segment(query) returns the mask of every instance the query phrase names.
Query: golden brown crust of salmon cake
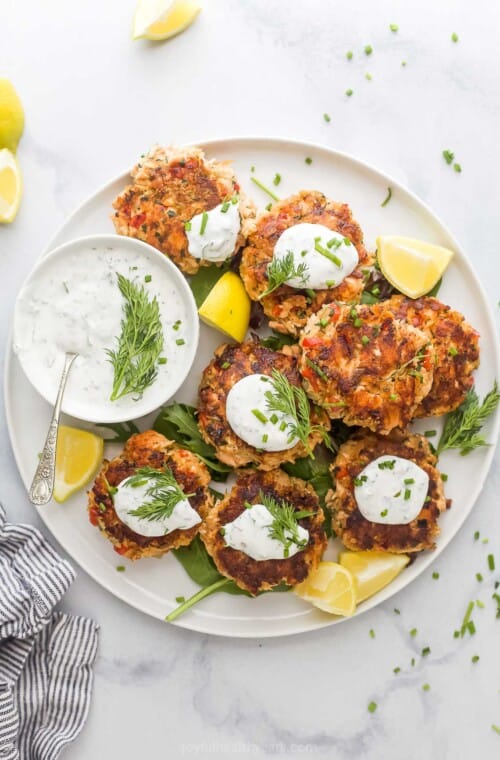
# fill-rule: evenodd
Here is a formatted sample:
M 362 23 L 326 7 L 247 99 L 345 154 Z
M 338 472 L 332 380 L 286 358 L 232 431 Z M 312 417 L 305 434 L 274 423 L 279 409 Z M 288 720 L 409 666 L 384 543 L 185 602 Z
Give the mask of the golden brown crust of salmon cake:
M 135 473 L 139 468 L 148 466 L 159 470 L 168 465 L 184 493 L 194 495 L 189 497 L 189 504 L 204 518 L 213 503 L 208 487 L 211 478 L 208 469 L 195 454 L 181 448 L 157 432 L 151 430 L 133 436 L 128 440 L 122 453 L 111 461 L 105 460 L 92 488 L 89 492 L 88 512 L 90 522 L 97 527 L 113 544 L 116 552 L 133 560 L 149 557 L 159 557 L 174 548 L 190 544 L 199 531 L 200 523 L 187 530 L 177 529 L 167 534 L 156 537 L 147 537 L 136 533 L 120 520 L 114 508 L 113 499 L 108 487 L 117 487 L 121 482 Z
M 156 147 L 142 158 L 131 173 L 132 181 L 116 199 L 112 205 L 116 212 L 111 216 L 118 234 L 140 239 L 163 252 L 186 274 L 194 274 L 203 266 L 208 266 L 211 262 L 193 257 L 188 251 L 188 241 L 184 226 L 194 215 L 210 210 L 239 193 L 239 204 L 241 227 L 234 253 L 244 244 L 248 232 L 253 226 L 255 206 L 242 192 L 229 162 L 221 162 L 206 159 L 202 150 L 195 148 Z
M 416 409 L 431 388 L 433 373 L 433 354 L 429 336 L 424 332 L 395 318 L 385 301 L 375 305 L 339 306 L 335 304 L 326 305 L 315 315 L 311 317 L 301 335 L 299 343 L 302 350 L 299 366 L 306 391 L 312 400 L 324 407 L 332 418 L 342 418 L 347 425 L 366 427 L 378 433 L 386 434 L 396 427 L 405 427 L 413 417 Z
M 296 358 L 267 348 L 254 339 L 241 344 L 223 344 L 216 350 L 214 358 L 203 372 L 199 388 L 198 422 L 201 433 L 205 441 L 213 446 L 220 461 L 233 467 L 241 467 L 250 463 L 262 470 L 273 470 L 285 462 L 292 462 L 308 454 L 306 447 L 300 442 L 290 449 L 278 452 L 268 452 L 259 450 L 243 441 L 233 430 L 229 424 L 226 413 L 226 399 L 231 388 L 241 379 L 252 374 L 261 374 L 271 376 L 274 368 L 285 375 L 290 383 L 299 387 L 301 383 Z M 329 418 L 323 411 L 311 408 L 311 420 L 314 425 L 321 424 L 327 431 L 330 426 Z M 322 439 L 322 432 L 314 431 L 309 438 L 309 444 L 312 450 Z
M 465 319 L 463 315 L 433 297 L 424 297 L 414 300 L 399 296 L 393 296 L 387 303 L 397 318 L 407 322 L 429 335 L 433 345 L 435 356 L 435 362 L 432 387 L 416 409 L 415 416 L 419 417 L 445 414 L 456 409 L 463 401 L 468 391 L 473 385 L 473 372 L 479 365 L 479 334 Z
M 235 485 L 225 498 L 214 506 L 200 529 L 200 535 L 219 572 L 253 595 L 272 588 L 282 583 L 293 586 L 303 581 L 312 570 L 316 568 L 326 548 L 327 540 L 323 525 L 324 517 L 314 489 L 304 481 L 289 476 L 279 469 L 271 472 L 249 471 L 241 472 Z M 254 560 L 243 552 L 227 546 L 221 533 L 221 528 L 238 517 L 246 508 L 245 503 L 259 503 L 260 492 L 279 501 L 291 504 L 297 510 L 307 510 L 313 513 L 312 517 L 300 518 L 297 523 L 309 531 L 309 539 L 305 549 L 288 558 L 280 560 Z
M 270 211 L 259 216 L 243 252 L 240 271 L 246 289 L 253 301 L 261 300 L 264 310 L 270 321 L 270 327 L 278 331 L 297 336 L 311 314 L 315 313 L 326 303 L 333 301 L 348 303 L 359 302 L 364 286 L 363 269 L 373 263 L 373 257 L 367 251 L 363 243 L 363 234 L 358 224 L 353 218 L 349 205 L 329 201 L 322 193 L 315 191 L 302 191 L 275 204 Z M 338 287 L 315 291 L 315 295 L 283 285 L 270 294 L 261 298 L 268 285 L 267 268 L 273 257 L 274 245 L 285 230 L 299 223 L 314 223 L 321 224 L 349 239 L 356 247 L 359 257 L 359 265 Z
M 437 457 L 432 453 L 429 443 L 425 437 L 420 435 L 406 435 L 396 431 L 389 436 L 380 436 L 370 433 L 359 432 L 341 446 L 336 458 L 331 467 L 332 478 L 335 483 L 335 489 L 328 492 L 326 502 L 332 513 L 332 527 L 346 547 L 354 551 L 373 550 L 401 553 L 412 553 L 435 548 L 435 540 L 439 533 L 438 517 L 447 507 L 441 475 L 436 468 Z M 354 481 L 368 464 L 382 455 L 392 455 L 411 460 L 425 471 L 429 477 L 428 499 L 415 519 L 406 525 L 391 525 L 375 523 L 367 520 L 358 509 L 354 493 Z

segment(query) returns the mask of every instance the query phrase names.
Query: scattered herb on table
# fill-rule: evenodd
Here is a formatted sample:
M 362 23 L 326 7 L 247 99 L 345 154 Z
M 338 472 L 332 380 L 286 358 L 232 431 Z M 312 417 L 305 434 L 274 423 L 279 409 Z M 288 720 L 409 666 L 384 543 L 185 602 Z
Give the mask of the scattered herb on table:
M 326 123 L 330 123 L 331 122 L 331 118 L 329 114 L 328 113 L 324 113 L 323 116 L 323 118 Z
M 383 202 L 381 203 L 381 207 L 385 207 L 390 201 L 392 197 L 392 189 L 393 188 L 389 187 L 387 189 L 387 195 Z
M 399 26 L 396 24 L 390 24 L 389 27 L 390 31 L 394 33 L 398 32 L 399 30 Z
M 459 37 L 457 33 L 455 31 L 451 36 L 451 41 L 455 43 L 459 41 Z
M 106 352 L 114 370 L 113 388 L 110 399 L 114 401 L 130 393 L 136 394 L 140 398 L 146 389 L 153 383 L 157 376 L 157 363 L 163 349 L 164 339 L 157 297 L 150 298 L 145 290 L 118 273 L 118 286 L 125 300 L 124 307 L 124 314 L 121 324 L 121 332 L 116 350 L 107 349 Z
M 279 201 L 280 199 L 276 194 L 265 185 L 257 178 L 253 176 L 250 178 L 253 183 L 270 196 L 274 201 Z
M 481 404 L 474 389 L 469 390 L 462 404 L 454 411 L 447 415 L 443 431 L 437 447 L 437 453 L 439 454 L 448 449 L 459 449 L 462 456 L 466 455 L 477 448 L 488 445 L 484 437 L 479 434 L 486 420 L 496 409 L 500 401 L 500 394 L 495 380 L 492 390 L 486 395 Z

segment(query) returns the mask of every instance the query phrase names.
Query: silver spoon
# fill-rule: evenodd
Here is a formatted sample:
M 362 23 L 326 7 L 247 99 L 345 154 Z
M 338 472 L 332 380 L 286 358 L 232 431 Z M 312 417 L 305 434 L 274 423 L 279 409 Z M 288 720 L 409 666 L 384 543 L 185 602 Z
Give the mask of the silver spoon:
M 29 492 L 29 498 L 32 503 L 38 506 L 43 505 L 49 502 L 53 494 L 55 475 L 56 454 L 59 420 L 62 401 L 67 379 L 73 362 L 78 354 L 67 352 L 65 356 L 65 362 L 54 407 L 53 413 L 45 442 L 40 458 Z

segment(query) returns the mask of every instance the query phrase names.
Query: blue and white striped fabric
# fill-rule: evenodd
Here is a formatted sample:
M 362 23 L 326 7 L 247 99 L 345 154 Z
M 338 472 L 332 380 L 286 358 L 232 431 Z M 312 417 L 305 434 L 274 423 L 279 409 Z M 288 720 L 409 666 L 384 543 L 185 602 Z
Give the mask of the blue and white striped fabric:
M 97 650 L 98 628 L 94 621 L 81 617 L 70 616 L 53 610 L 75 577 L 70 565 L 58 555 L 34 526 L 7 524 L 4 511 L 0 504 L 0 759 L 5 760 L 55 760 L 62 749 L 78 735 L 88 714 L 92 685 L 92 667 Z

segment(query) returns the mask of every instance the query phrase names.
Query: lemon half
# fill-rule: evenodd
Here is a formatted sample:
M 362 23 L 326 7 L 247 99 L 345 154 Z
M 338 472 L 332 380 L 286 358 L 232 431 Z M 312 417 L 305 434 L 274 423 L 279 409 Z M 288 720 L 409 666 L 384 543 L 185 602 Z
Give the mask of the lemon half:
M 191 0 L 140 0 L 135 12 L 133 31 L 133 39 L 166 40 L 182 32 L 193 22 L 202 8 L 198 3 Z
M 24 111 L 21 102 L 15 89 L 9 80 L 0 77 L 0 149 L 6 148 L 15 153 L 24 129 Z
M 424 241 L 400 236 L 389 235 L 377 237 L 377 256 L 380 269 L 388 281 L 399 291 L 410 298 L 417 298 L 429 292 L 437 283 L 442 276 L 453 256 L 453 251 Z
M 235 272 L 226 272 L 216 283 L 199 308 L 199 316 L 206 324 L 220 331 L 238 342 L 242 342 L 248 329 L 250 317 L 251 302 L 240 277 Z
M 350 571 L 336 562 L 321 561 L 315 571 L 314 569 L 305 580 L 294 588 L 294 592 L 302 599 L 322 610 L 331 614 L 346 616 L 352 615 L 355 610 L 356 602 L 355 581 Z
M 13 221 L 17 213 L 20 204 L 22 193 L 22 179 L 19 165 L 17 160 L 13 153 L 5 147 L 0 152 L 0 223 L 9 223 Z
M 339 563 L 353 575 L 355 582 L 356 599 L 358 603 L 370 597 L 387 585 L 408 565 L 409 559 L 408 555 L 374 551 L 361 551 L 357 552 L 342 552 L 339 557 Z
M 57 441 L 54 498 L 57 502 L 64 502 L 75 492 L 84 486 L 94 475 L 102 461 L 104 444 L 103 439 L 90 432 L 66 426 L 60 426 Z

